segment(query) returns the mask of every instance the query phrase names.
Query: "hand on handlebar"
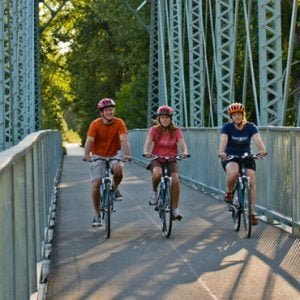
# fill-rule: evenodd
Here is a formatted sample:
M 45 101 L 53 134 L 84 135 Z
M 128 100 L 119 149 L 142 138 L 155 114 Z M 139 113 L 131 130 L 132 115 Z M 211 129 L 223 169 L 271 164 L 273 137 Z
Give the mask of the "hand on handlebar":
M 85 154 L 82 159 L 84 161 L 90 161 L 91 159 L 91 157 L 88 153 L 87 155 Z
M 142 155 L 147 158 L 151 158 L 152 156 L 153 155 L 149 152 L 146 152 Z
M 181 153 L 180 157 L 183 159 L 191 156 L 189 155 L 191 154 L 184 152 L 182 153 Z
M 266 155 L 267 157 L 267 152 L 265 151 L 260 151 L 257 155 L 260 159 L 264 159 L 265 157 Z
M 218 156 L 219 156 L 219 158 L 223 161 L 227 159 L 227 154 L 224 152 L 220 152 Z
M 123 160 L 127 162 L 132 160 L 131 156 L 129 155 L 124 155 L 123 158 Z

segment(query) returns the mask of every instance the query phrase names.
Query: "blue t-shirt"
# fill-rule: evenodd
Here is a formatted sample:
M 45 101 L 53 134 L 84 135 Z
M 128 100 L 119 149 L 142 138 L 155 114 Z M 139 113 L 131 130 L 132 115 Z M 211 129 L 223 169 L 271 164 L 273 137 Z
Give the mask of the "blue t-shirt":
M 221 134 L 227 134 L 228 136 L 228 142 L 225 151 L 227 155 L 235 155 L 242 156 L 245 152 L 250 153 L 252 153 L 250 151 L 251 139 L 254 134 L 258 133 L 258 129 L 257 129 L 256 125 L 250 122 L 247 122 L 242 130 L 237 130 L 232 122 L 227 122 L 229 123 L 225 123 L 221 130 Z

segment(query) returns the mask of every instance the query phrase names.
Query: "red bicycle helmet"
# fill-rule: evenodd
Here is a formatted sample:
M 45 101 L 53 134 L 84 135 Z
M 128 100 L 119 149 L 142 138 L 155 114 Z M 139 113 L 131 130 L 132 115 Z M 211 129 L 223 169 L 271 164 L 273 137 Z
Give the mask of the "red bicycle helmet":
M 172 116 L 173 114 L 173 109 L 170 107 L 166 105 L 162 105 L 164 106 L 160 106 L 157 110 L 157 114 L 158 116 L 161 115 L 167 115 Z
M 229 105 L 228 109 L 228 113 L 230 116 L 234 113 L 239 112 L 244 114 L 245 112 L 245 108 L 243 104 L 239 103 L 233 103 Z
M 97 105 L 97 109 L 101 110 L 108 107 L 115 107 L 116 105 L 114 100 L 109 98 L 104 98 L 100 100 Z

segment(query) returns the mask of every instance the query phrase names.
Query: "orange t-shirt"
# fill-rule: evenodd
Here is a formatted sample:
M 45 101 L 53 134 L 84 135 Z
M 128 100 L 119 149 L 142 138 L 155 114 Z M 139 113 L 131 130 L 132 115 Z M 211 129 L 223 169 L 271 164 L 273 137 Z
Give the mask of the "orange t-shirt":
M 87 135 L 95 139 L 92 147 L 91 152 L 96 155 L 107 157 L 111 157 L 117 154 L 117 153 L 121 148 L 120 138 L 119 136 L 123 134 L 127 134 L 127 129 L 125 124 L 123 120 L 119 118 L 114 118 L 113 124 L 107 125 L 104 124 L 102 118 L 98 118 L 91 123 L 88 131 Z

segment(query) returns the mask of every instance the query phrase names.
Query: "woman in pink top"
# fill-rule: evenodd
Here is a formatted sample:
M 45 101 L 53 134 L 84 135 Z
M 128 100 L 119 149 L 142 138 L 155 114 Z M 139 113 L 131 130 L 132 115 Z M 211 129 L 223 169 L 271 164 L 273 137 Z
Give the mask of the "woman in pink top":
M 149 158 L 153 155 L 157 155 L 161 157 L 175 157 L 178 153 L 177 144 L 181 147 L 183 159 L 188 155 L 187 147 L 180 129 L 176 127 L 172 121 L 173 109 L 166 105 L 158 107 L 157 114 L 157 118 L 158 124 L 150 128 L 144 147 L 144 156 Z M 173 202 L 174 206 L 173 217 L 174 220 L 182 220 L 182 215 L 178 208 L 180 190 L 178 170 L 178 165 L 176 160 L 174 161 L 168 162 L 169 169 L 173 184 Z M 158 186 L 162 173 L 162 166 L 158 159 L 152 161 L 148 168 L 151 170 L 152 176 L 152 186 L 153 190 L 150 197 L 149 204 L 152 205 L 156 205 L 158 196 L 157 191 Z M 152 153 L 148 150 L 153 142 L 153 146 Z

